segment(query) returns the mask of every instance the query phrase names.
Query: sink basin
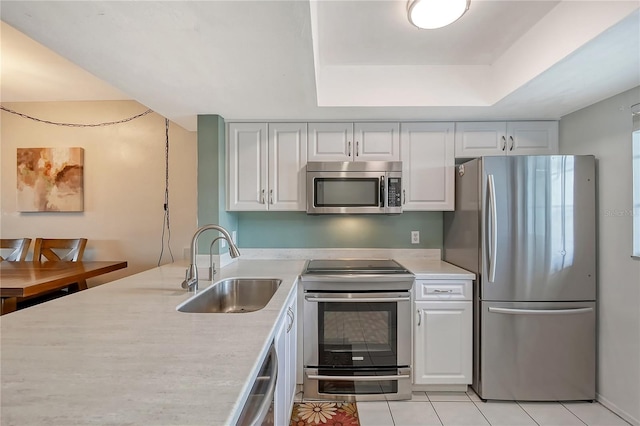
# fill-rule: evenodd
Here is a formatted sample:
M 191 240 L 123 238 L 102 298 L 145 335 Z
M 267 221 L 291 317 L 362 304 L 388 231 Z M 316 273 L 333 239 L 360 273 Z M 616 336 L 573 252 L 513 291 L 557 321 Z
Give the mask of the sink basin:
M 189 299 L 178 306 L 177 310 L 181 312 L 194 313 L 243 313 L 256 311 L 264 308 L 277 290 L 281 283 L 281 279 L 247 278 L 233 278 L 220 281 Z

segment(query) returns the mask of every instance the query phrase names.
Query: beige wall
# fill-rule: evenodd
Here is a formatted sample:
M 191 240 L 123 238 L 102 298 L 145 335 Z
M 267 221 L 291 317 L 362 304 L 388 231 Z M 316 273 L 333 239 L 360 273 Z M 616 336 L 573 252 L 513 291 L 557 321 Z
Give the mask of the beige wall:
M 597 391 L 601 402 L 620 414 L 634 424 L 640 424 L 640 260 L 632 260 L 632 216 L 626 212 L 632 212 L 632 156 L 631 149 L 632 117 L 629 107 L 640 101 L 640 88 L 636 88 L 600 102 L 566 116 L 560 122 L 560 149 L 563 154 L 594 154 L 598 162 L 598 370 Z
M 163 212 L 165 181 L 165 118 L 153 113 L 127 123 L 104 127 L 88 128 L 61 127 L 40 123 L 1 111 L 1 158 L 0 235 L 4 238 L 27 237 L 73 238 L 84 237 L 89 239 L 85 256 L 87 260 L 126 260 L 130 263 L 127 269 L 89 280 L 89 285 L 94 285 L 157 266 L 162 244 Z M 18 147 L 84 147 L 84 213 L 20 213 L 16 211 L 16 153 Z M 189 132 L 170 122 L 169 185 L 171 246 L 175 260 L 182 260 L 184 252 L 197 225 L 197 141 L 195 132 Z M 134 101 L 108 101 L 104 102 L 69 102 L 3 103 L 5 107 L 42 119 L 70 123 L 95 123 L 119 120 L 146 111 L 146 107 Z M 170 261 L 165 233 L 165 251 L 162 264 Z

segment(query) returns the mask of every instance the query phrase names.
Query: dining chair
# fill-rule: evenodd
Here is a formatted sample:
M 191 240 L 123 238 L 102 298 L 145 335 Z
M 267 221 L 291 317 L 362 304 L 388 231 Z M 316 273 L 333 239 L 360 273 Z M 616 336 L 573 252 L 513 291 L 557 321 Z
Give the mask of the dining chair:
M 17 239 L 0 239 L 0 249 L 14 249 L 5 259 L 0 254 L 0 261 L 25 261 L 29 247 L 31 242 L 31 238 L 19 238 Z
M 34 252 L 33 261 L 40 261 L 47 260 L 52 261 L 82 261 L 83 254 L 88 240 L 86 238 L 66 239 L 56 239 L 36 238 L 34 248 Z
M 58 239 L 36 238 L 34 248 L 33 260 L 37 262 L 45 260 L 52 261 L 68 261 L 73 262 L 82 261 L 87 242 L 87 238 L 65 239 Z M 85 280 L 82 280 L 72 287 L 77 286 L 77 290 L 84 290 L 88 288 Z

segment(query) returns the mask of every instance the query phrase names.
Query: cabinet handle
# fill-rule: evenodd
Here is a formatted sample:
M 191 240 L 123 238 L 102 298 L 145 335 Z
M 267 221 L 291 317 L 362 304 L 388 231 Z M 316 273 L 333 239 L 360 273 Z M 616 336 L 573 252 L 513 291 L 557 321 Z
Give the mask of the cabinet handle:
M 351 141 L 348 141 L 348 156 L 351 157 Z
M 273 204 L 273 189 L 270 189 L 269 194 L 269 203 L 272 204 Z
M 291 308 L 289 306 L 287 312 L 287 313 L 290 318 L 291 318 L 291 322 L 288 327 L 287 329 L 287 333 L 289 333 L 293 326 L 295 320 L 295 316 Z
M 506 140 L 505 136 L 502 136 L 501 138 L 503 143 L 502 145 L 502 149 L 500 150 L 505 151 L 506 147 Z
M 407 190 L 403 189 L 403 203 L 402 203 L 403 205 L 406 204 L 406 191 Z
M 418 314 L 418 326 L 420 326 L 421 325 L 422 313 L 420 309 L 417 310 Z
M 434 292 L 435 293 L 451 293 L 454 291 L 450 289 L 446 290 L 435 289 Z
M 261 204 L 265 204 L 265 191 L 263 188 L 261 191 L 261 197 L 260 202 Z
M 401 302 L 410 301 L 410 297 L 383 297 L 372 296 L 368 297 L 352 297 L 348 298 L 348 303 L 368 303 L 373 302 L 377 303 L 384 302 Z M 318 297 L 314 296 L 305 296 L 305 300 L 314 303 L 324 302 L 327 303 L 345 303 L 345 299 L 337 297 Z
M 514 145 L 514 140 L 513 136 L 511 136 L 509 137 L 510 141 L 510 146 L 509 151 L 513 151 Z
M 319 380 L 342 381 L 352 381 L 356 382 L 369 381 L 391 381 L 401 379 L 409 379 L 410 375 L 401 374 L 397 375 L 379 376 L 357 376 L 341 375 L 337 376 L 321 375 L 314 375 L 305 373 L 308 378 L 312 380 Z
M 356 144 L 356 156 L 359 156 L 359 141 L 357 141 Z

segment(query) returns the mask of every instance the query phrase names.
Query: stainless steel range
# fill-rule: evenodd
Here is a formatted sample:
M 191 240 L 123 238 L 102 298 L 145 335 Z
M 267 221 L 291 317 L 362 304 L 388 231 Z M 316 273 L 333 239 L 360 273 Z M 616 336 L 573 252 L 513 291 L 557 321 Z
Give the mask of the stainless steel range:
M 392 259 L 340 259 L 336 260 L 309 260 L 301 277 L 304 293 L 304 338 L 303 351 L 304 373 L 303 383 L 305 398 L 357 401 L 370 400 L 398 400 L 411 398 L 411 317 L 410 292 L 415 276 Z

